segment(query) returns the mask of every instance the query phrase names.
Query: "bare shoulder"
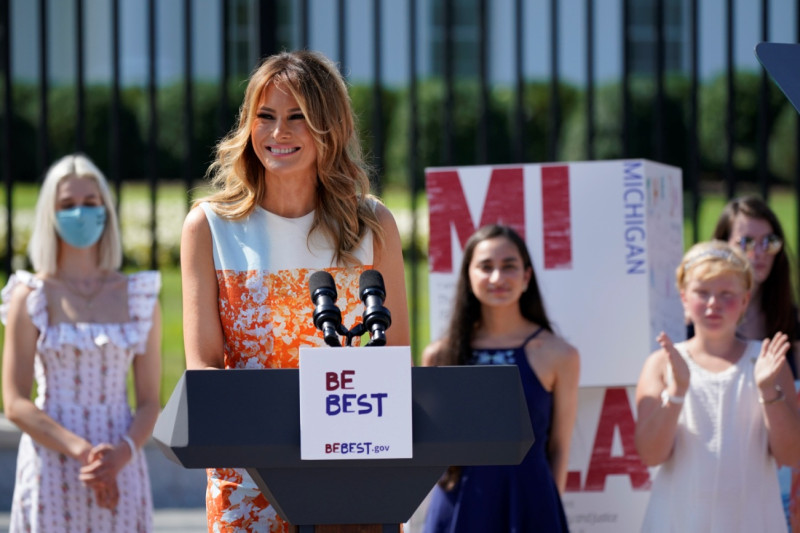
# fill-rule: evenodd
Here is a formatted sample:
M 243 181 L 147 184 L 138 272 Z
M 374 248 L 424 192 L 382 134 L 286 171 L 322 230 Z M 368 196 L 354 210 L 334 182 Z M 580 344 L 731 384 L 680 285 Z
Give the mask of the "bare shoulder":
M 402 253 L 402 244 L 401 239 L 397 225 L 393 216 L 386 206 L 378 202 L 376 205 L 375 210 L 378 222 L 383 231 L 383 237 L 382 241 L 375 238 L 374 262 L 375 268 L 386 270 L 384 276 L 394 277 L 394 283 L 404 283 L 404 267 Z
M 665 350 L 659 349 L 650 354 L 644 362 L 638 384 L 640 391 L 643 386 L 646 390 L 653 387 L 661 388 L 665 382 L 665 378 L 669 357 Z
M 211 233 L 211 228 L 205 212 L 201 207 L 197 206 L 189 211 L 184 221 L 181 236 L 181 252 L 182 256 L 191 255 L 200 250 L 210 249 L 212 240 Z
M 185 218 L 183 228 L 185 233 L 198 233 L 210 230 L 208 221 L 205 212 L 201 207 L 198 206 L 191 209 Z
M 666 351 L 662 349 L 659 349 L 654 351 L 649 355 L 645 361 L 644 366 L 645 368 L 656 369 L 660 369 L 665 368 L 668 362 L 668 355 Z
M 430 343 L 423 351 L 421 360 L 423 366 L 439 366 L 441 363 L 441 359 L 443 355 L 445 343 L 444 338 Z
M 27 301 L 34 289 L 30 286 L 24 283 L 18 283 L 11 291 L 6 302 L 7 307 L 2 317 L 2 321 L 8 339 L 14 331 L 17 331 L 21 321 L 24 323 L 32 323 L 33 319 L 28 309 Z
M 396 227 L 396 222 L 394 217 L 390 210 L 384 204 L 380 202 L 376 202 L 375 207 L 375 213 L 378 220 L 380 224 L 384 229 L 384 230 L 389 229 Z
M 559 336 L 548 331 L 543 331 L 540 336 L 541 340 L 539 344 L 533 343 L 529 343 L 527 349 L 530 350 L 536 350 L 544 354 L 555 362 L 568 366 L 579 365 L 580 357 L 577 348 Z
M 11 292 L 10 299 L 11 306 L 18 305 L 26 300 L 33 290 L 34 288 L 24 283 L 18 283 Z M 41 280 L 44 282 L 44 279 Z

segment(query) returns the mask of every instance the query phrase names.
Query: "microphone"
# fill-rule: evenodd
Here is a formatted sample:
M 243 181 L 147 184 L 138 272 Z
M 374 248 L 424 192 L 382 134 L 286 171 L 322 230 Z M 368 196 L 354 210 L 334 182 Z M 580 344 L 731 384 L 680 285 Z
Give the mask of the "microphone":
M 309 285 L 312 301 L 316 307 L 313 313 L 313 321 L 316 328 L 322 331 L 324 340 L 327 345 L 335 347 L 341 347 L 338 333 L 341 328 L 342 318 L 340 309 L 336 306 L 337 294 L 335 283 L 330 273 L 321 270 L 313 273 L 310 278 Z
M 386 344 L 385 330 L 391 326 L 391 313 L 383 304 L 386 295 L 384 283 L 382 276 L 377 270 L 372 269 L 363 271 L 359 279 L 359 297 L 365 305 L 365 309 L 363 313 L 363 322 L 372 339 L 367 345 L 382 346 Z

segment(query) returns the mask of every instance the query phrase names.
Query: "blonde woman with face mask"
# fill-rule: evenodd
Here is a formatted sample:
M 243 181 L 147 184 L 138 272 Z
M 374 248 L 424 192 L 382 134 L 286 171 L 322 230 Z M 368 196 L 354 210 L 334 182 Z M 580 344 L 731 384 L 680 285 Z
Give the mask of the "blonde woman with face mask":
M 160 409 L 160 317 L 157 299 L 161 280 L 158 272 L 119 273 L 122 255 L 116 212 L 104 175 L 85 155 L 73 154 L 56 161 L 48 171 L 39 195 L 29 253 L 35 272 L 17 271 L 3 290 L 0 314 L 6 327 L 3 354 L 3 398 L 6 417 L 24 432 L 20 442 L 11 515 L 10 532 L 55 531 L 82 533 L 93 531 L 128 533 L 152 531 L 152 501 L 146 461 L 140 449 L 150 436 Z M 127 377 L 132 368 L 136 404 L 133 413 L 128 403 Z M 35 381 L 37 394 L 31 399 Z

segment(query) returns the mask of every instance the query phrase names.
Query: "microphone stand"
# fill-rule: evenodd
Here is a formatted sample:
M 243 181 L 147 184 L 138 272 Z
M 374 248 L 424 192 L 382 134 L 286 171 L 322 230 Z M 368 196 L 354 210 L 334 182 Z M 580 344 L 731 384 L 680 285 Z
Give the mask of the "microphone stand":
M 366 329 L 363 324 L 359 323 L 351 329 L 347 331 L 346 336 L 346 347 L 351 347 L 353 338 L 359 337 L 365 333 Z

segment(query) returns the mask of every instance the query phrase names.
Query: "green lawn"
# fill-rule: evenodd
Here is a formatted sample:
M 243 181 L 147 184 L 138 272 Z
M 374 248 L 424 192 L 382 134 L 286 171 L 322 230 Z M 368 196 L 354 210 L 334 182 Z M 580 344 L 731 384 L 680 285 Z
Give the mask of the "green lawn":
M 162 309 L 162 364 L 161 395 L 162 403 L 166 402 L 185 368 L 182 332 L 181 281 L 179 267 L 166 261 L 160 269 L 162 276 L 162 291 L 160 297 Z M 126 184 L 121 191 L 121 221 L 126 257 L 139 263 L 125 269 L 131 271 L 146 268 L 149 263 L 149 237 L 150 191 L 146 184 Z M 181 221 L 186 213 L 186 194 L 182 184 L 171 183 L 160 186 L 157 194 L 159 235 L 168 242 L 160 242 L 161 258 L 175 257 Z M 30 227 L 38 193 L 38 185 L 21 184 L 15 187 L 13 195 L 14 221 L 15 228 L 24 232 Z M 428 341 L 427 307 L 427 264 L 423 261 L 417 265 L 420 298 L 416 311 L 421 314 L 418 324 L 417 344 L 412 351 L 417 355 Z M 385 200 L 390 209 L 400 212 L 408 205 L 408 195 L 402 190 L 387 192 Z M 426 207 L 423 194 L 418 202 L 422 213 Z M 5 205 L 5 192 L 0 188 L 0 205 Z M 24 249 L 16 246 L 17 255 L 21 256 Z M 3 338 L 4 330 L 0 327 L 0 342 Z M 2 410 L 2 401 L 0 397 L 0 410 Z
M 161 394 L 162 402 L 166 402 L 185 368 L 182 332 L 181 284 L 179 268 L 175 264 L 161 267 L 163 285 L 160 298 L 163 320 L 162 367 Z M 186 211 L 186 198 L 184 190 L 180 184 L 170 184 L 160 187 L 158 194 L 159 210 L 159 217 L 160 236 L 164 225 L 172 225 L 165 234 L 167 239 L 175 240 L 179 234 L 180 223 Z M 416 313 L 417 330 L 412 352 L 417 360 L 425 345 L 429 342 L 428 299 L 427 293 L 428 273 L 426 258 L 423 257 L 415 267 L 419 286 L 416 304 L 409 298 L 410 312 Z M 143 217 L 137 213 L 144 211 L 143 220 L 122 220 L 123 231 L 137 224 L 146 226 L 146 222 L 149 218 L 149 191 L 145 185 L 137 184 L 123 187 L 121 212 L 127 217 Z M 790 255 L 795 258 L 794 244 L 797 237 L 797 223 L 794 194 L 784 192 L 775 194 L 769 202 L 783 223 Z M 710 236 L 717 216 L 725 202 L 721 195 L 707 195 L 702 202 L 699 220 L 701 239 Z M 14 196 L 15 217 L 32 213 L 36 198 L 37 186 L 23 185 L 16 188 Z M 388 207 L 401 218 L 408 205 L 408 194 L 403 190 L 388 190 L 384 196 Z M 688 220 L 685 225 L 685 244 L 691 244 L 692 226 Z M 145 259 L 149 258 L 149 243 L 145 240 L 142 250 L 134 250 L 133 254 L 144 254 Z M 162 248 L 172 250 L 173 255 L 178 241 L 161 243 Z M 417 204 L 421 214 L 426 212 L 425 200 L 422 194 Z M 426 237 L 423 236 L 421 249 L 426 250 Z M 412 266 L 406 265 L 407 280 Z M 0 206 L 5 200 L 0 189 Z M 0 340 L 4 332 L 0 327 Z M 140 268 L 134 265 L 131 270 Z

